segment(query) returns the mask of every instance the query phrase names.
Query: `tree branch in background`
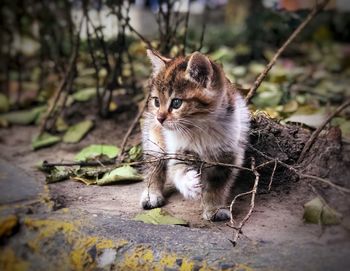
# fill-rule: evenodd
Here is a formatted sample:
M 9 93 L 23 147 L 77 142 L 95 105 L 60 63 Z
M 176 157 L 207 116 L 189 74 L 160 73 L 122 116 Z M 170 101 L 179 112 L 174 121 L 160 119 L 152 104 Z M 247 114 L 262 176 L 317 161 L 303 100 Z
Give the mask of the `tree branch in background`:
M 145 43 L 147 45 L 147 49 L 153 49 L 153 47 L 150 41 L 148 40 L 144 37 L 132 26 L 131 25 L 129 21 L 129 20 L 126 22 L 128 27 L 131 32 L 132 32 L 141 39 L 141 41 Z
M 187 10 L 185 18 L 185 25 L 183 41 L 182 55 L 185 56 L 186 52 L 187 42 L 187 36 L 189 23 L 190 7 L 190 1 L 188 1 Z
M 144 101 L 144 102 L 137 115 L 134 119 L 125 135 L 121 144 L 120 150 L 120 154 L 117 159 L 117 162 L 121 162 L 122 161 L 124 157 L 124 153 L 125 149 L 128 139 L 132 132 L 134 130 L 146 108 L 148 100 L 150 95 L 148 95 Z
M 62 93 L 67 89 L 67 85 L 70 85 L 74 78 L 73 74 L 75 70 L 76 62 L 79 53 L 80 41 L 80 35 L 84 18 L 84 16 L 80 21 L 78 30 L 76 36 L 75 45 L 65 74 L 64 77 L 61 82 L 60 85 L 55 93 L 52 103 L 50 104 L 45 116 L 39 128 L 39 135 L 40 137 L 47 128 L 47 126 L 48 122 L 54 113 L 54 112 L 57 108 L 57 104 L 60 98 Z
M 207 18 L 208 14 L 208 7 L 206 4 L 205 7 L 202 17 L 202 26 L 201 33 L 200 37 L 199 44 L 198 48 L 195 50 L 200 51 L 202 49 L 204 40 L 205 33 L 206 27 Z
M 260 85 L 276 62 L 279 57 L 287 47 L 299 34 L 306 26 L 316 15 L 322 11 L 329 2 L 329 0 L 325 0 L 320 3 L 321 4 L 316 4 L 312 11 L 309 14 L 305 19 L 294 31 L 290 36 L 284 43 L 277 51 L 276 53 L 259 76 L 251 87 L 245 99 L 247 103 L 249 103 L 255 94 Z
M 330 114 L 324 122 L 314 131 L 309 139 L 304 146 L 304 147 L 301 153 L 297 162 L 299 164 L 303 161 L 307 153 L 316 140 L 318 136 L 320 133 L 331 120 L 338 114 L 347 107 L 350 106 L 350 99 L 349 99 L 337 108 L 334 112 Z

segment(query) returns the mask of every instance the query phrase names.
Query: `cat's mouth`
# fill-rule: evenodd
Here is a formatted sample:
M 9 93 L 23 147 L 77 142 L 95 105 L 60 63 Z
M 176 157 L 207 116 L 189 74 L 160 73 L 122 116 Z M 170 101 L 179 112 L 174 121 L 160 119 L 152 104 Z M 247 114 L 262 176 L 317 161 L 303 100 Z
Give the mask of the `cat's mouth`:
M 167 120 L 165 121 L 161 124 L 160 123 L 158 124 L 164 128 L 162 129 L 164 129 L 168 130 L 173 131 L 177 130 L 177 125 L 176 123 L 172 121 Z

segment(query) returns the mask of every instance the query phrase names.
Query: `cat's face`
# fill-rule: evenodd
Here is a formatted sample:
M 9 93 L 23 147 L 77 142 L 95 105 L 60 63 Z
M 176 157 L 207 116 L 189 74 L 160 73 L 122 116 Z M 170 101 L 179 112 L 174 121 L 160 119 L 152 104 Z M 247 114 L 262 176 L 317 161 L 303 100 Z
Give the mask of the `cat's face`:
M 197 52 L 186 58 L 167 59 L 152 51 L 148 50 L 147 52 L 153 66 L 153 72 L 151 80 L 151 94 L 148 106 L 148 112 L 156 121 L 158 125 L 162 125 L 165 129 L 182 131 L 193 126 L 199 121 L 205 121 L 209 114 L 215 110 L 221 95 L 222 81 L 222 72 L 220 67 L 213 63 L 205 56 Z

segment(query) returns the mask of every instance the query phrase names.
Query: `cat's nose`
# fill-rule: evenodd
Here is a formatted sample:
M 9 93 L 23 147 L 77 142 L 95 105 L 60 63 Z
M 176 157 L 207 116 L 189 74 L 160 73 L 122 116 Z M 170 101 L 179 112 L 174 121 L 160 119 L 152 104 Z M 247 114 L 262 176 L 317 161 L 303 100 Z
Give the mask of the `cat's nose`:
M 157 116 L 157 120 L 161 123 L 159 124 L 163 124 L 164 120 L 165 122 L 166 116 L 162 115 L 158 115 L 160 116 Z

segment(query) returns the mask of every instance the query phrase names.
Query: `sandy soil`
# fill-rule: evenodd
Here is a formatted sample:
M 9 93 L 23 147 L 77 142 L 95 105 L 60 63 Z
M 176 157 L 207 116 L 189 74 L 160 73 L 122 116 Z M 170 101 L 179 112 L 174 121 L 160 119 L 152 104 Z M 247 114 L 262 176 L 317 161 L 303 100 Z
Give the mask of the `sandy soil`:
M 303 204 L 314 197 L 309 187 L 304 182 L 300 181 L 293 184 L 274 186 L 270 193 L 261 193 L 257 195 L 254 212 L 244 228 L 243 233 L 245 237 L 260 242 L 288 242 L 288 240 L 322 243 L 342 241 L 349 238 L 349 232 L 342 226 L 335 226 L 322 229 L 317 225 L 311 225 L 303 223 Z M 120 144 L 132 118 L 130 114 L 123 113 L 113 119 L 98 121 L 94 130 L 78 144 L 68 144 L 60 143 L 52 147 L 32 152 L 30 145 L 31 139 L 34 135 L 37 128 L 33 126 L 22 127 L 16 126 L 0 130 L 0 155 L 5 159 L 21 168 L 41 182 L 45 181 L 45 175 L 34 168 L 38 162 L 45 160 L 52 162 L 71 161 L 76 153 L 82 148 L 93 143 Z M 70 180 L 61 182 L 49 185 L 51 196 L 55 203 L 55 208 L 62 208 L 81 209 L 94 216 L 101 213 L 117 215 L 131 219 L 138 213 L 142 211 L 139 204 L 139 198 L 145 183 L 126 184 L 110 186 L 89 186 Z M 190 227 L 198 227 L 215 231 L 224 231 L 230 239 L 232 230 L 223 223 L 213 223 L 205 221 L 201 218 L 201 212 L 200 203 L 195 201 L 187 201 L 171 187 L 167 186 L 167 192 L 168 196 L 167 203 L 164 208 L 174 215 L 189 221 Z M 238 219 L 246 213 L 249 207 L 249 197 L 238 201 L 235 208 L 235 215 Z M 128 143 L 134 144 L 140 141 L 139 131 L 135 131 Z M 241 179 L 236 190 L 249 189 Z

